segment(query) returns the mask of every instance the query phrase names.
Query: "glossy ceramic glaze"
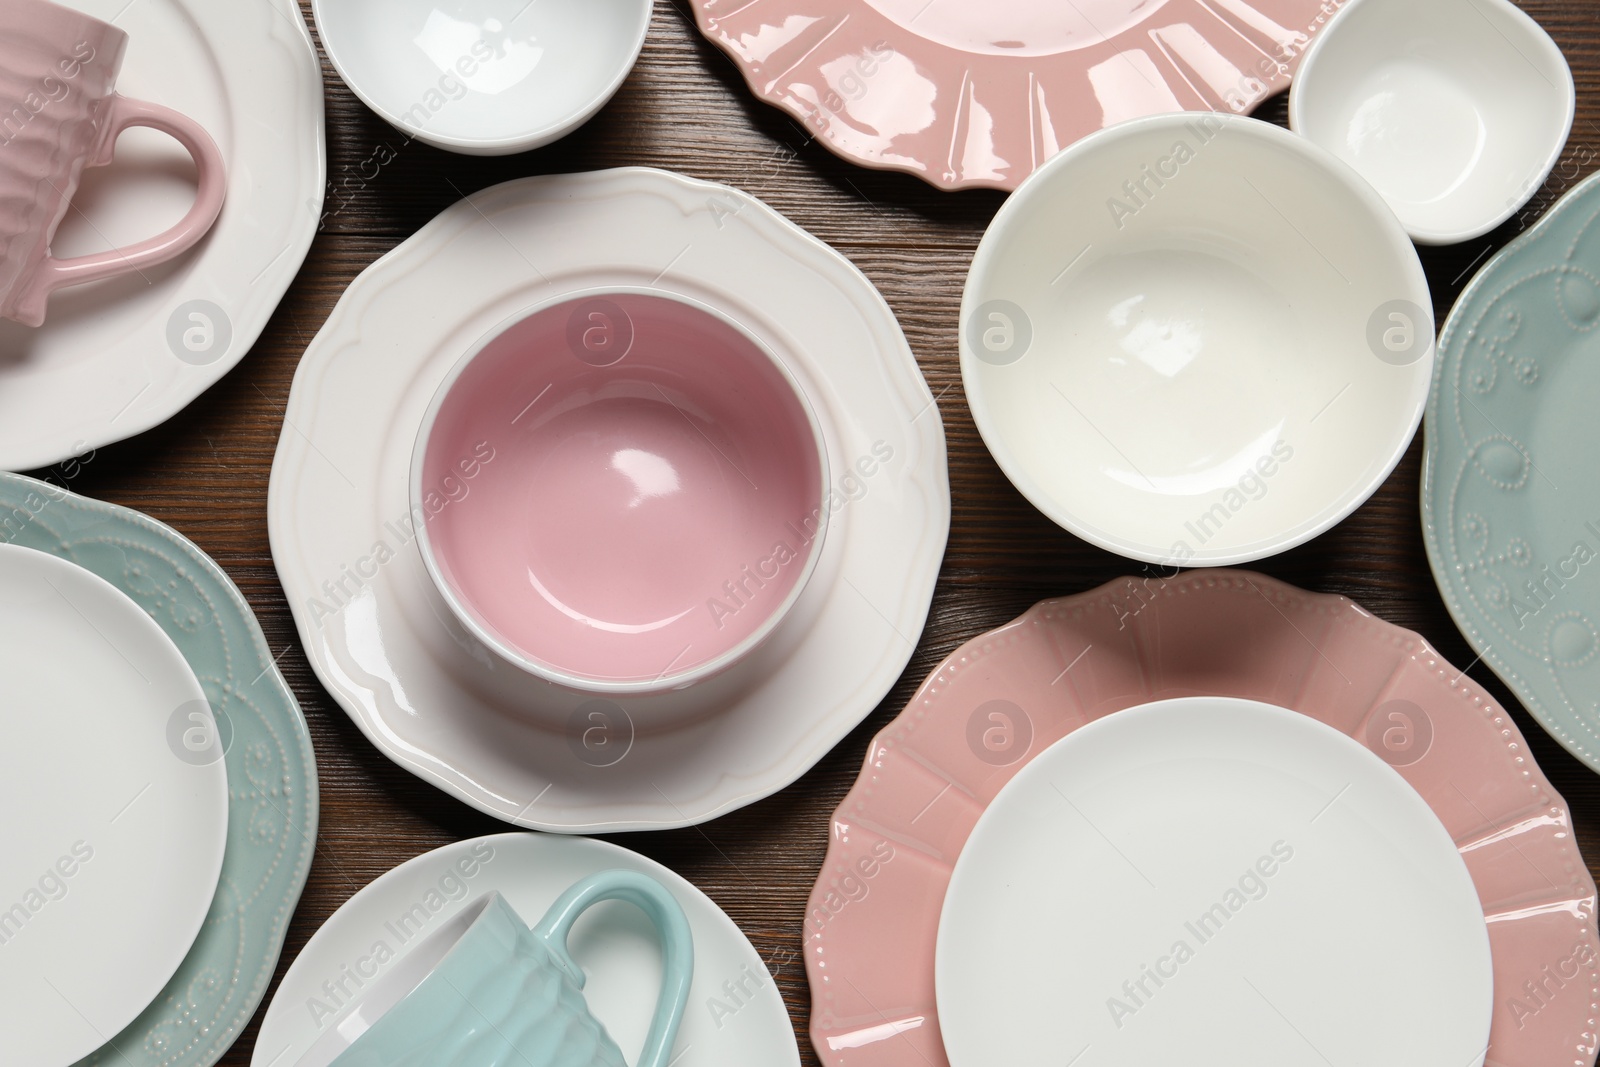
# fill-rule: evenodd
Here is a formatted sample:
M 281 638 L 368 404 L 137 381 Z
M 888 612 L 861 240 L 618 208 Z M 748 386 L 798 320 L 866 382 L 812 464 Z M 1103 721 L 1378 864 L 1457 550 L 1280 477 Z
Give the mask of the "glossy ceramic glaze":
M 593 692 L 646 692 L 684 687 L 727 667 L 768 636 L 798 599 L 823 550 L 828 472 L 821 431 L 789 371 L 750 335 L 705 305 L 644 290 L 599 289 L 532 309 L 497 327 L 447 375 L 421 425 L 412 466 L 411 503 L 425 565 L 461 622 L 494 651 L 541 678 Z
M 83 284 L 150 269 L 187 251 L 208 231 L 220 212 L 226 187 L 225 165 L 217 145 L 199 124 L 170 108 L 121 96 L 113 91 L 128 39 L 119 28 L 47 0 L 13 0 L 0 8 L 0 110 L 9 120 L 0 130 L 0 315 L 31 327 L 43 324 L 49 294 L 64 286 Z M 120 134 L 132 126 L 150 127 L 174 137 L 193 158 L 199 184 L 193 206 L 170 230 L 137 243 L 88 256 L 60 259 L 51 255 L 51 242 L 70 205 L 85 167 L 110 164 Z
M 1484 235 L 1511 217 L 1538 191 L 1561 155 L 1574 121 L 1576 97 L 1571 72 L 1559 47 L 1535 21 L 1509 0 L 1351 0 L 1307 52 L 1289 98 L 1291 128 L 1340 156 L 1378 189 L 1417 242 L 1448 245 Z
M 327 54 L 344 81 L 367 105 L 402 132 L 437 147 L 477 155 L 501 155 L 533 149 L 558 139 L 592 117 L 619 88 L 639 56 L 651 15 L 652 0 L 544 0 L 517 5 L 478 0 L 441 5 L 432 0 L 312 0 L 313 13 Z
M 659 933 L 664 963 L 656 1010 L 635 1067 L 666 1067 L 682 1022 L 694 967 L 692 936 L 681 906 L 671 892 L 649 876 L 632 870 L 606 870 L 590 876 L 565 892 L 532 930 L 498 892 L 488 892 L 436 930 L 363 993 L 347 1014 L 298 1061 L 298 1067 L 430 1067 L 441 1062 L 468 1062 L 487 1067 L 626 1067 L 620 1049 L 589 1011 L 582 992 L 587 977 L 569 953 L 571 927 L 590 906 L 616 899 L 643 910 Z
M 1592 1003 L 1600 998 L 1600 955 L 1595 926 L 1595 887 L 1577 850 L 1568 809 L 1533 761 L 1511 717 L 1416 634 L 1380 621 L 1344 598 L 1312 594 L 1245 571 L 1197 571 L 1173 580 L 1126 579 L 1080 596 L 1039 604 L 1014 623 L 962 645 L 931 674 L 902 714 L 872 741 L 859 779 L 831 820 L 829 851 L 806 913 L 806 960 L 812 991 L 811 1036 L 827 1067 L 946 1067 L 933 975 L 937 928 L 948 882 L 973 826 L 1002 787 L 1039 752 L 1086 723 L 1150 701 L 1201 695 L 1226 696 L 1292 708 L 1356 738 L 1395 768 L 1423 796 L 1455 842 L 1473 878 L 1487 923 L 1496 976 L 1488 1063 L 1592 1063 L 1596 1053 Z M 1545 982 L 1547 992 L 1531 999 L 1528 982 Z M 1079 1050 L 1056 1049 L 1062 1063 Z
M 1433 360 L 1431 298 L 1415 248 L 1372 188 L 1322 149 L 1267 123 L 1228 116 L 1173 115 L 1138 120 L 1084 139 L 1043 166 L 999 211 L 976 253 L 963 298 L 961 332 L 962 379 L 978 429 L 1009 479 L 1052 520 L 1096 545 L 1132 558 L 1165 565 L 1230 564 L 1266 557 L 1305 542 L 1340 522 L 1380 486 L 1410 443 L 1425 404 Z
M 273 471 L 267 512 L 275 562 L 315 671 L 371 741 L 397 762 L 482 810 L 524 825 L 573 833 L 697 823 L 772 793 L 795 780 L 871 712 L 900 676 L 924 625 L 950 522 L 944 432 L 933 400 L 892 312 L 867 280 L 845 259 L 747 194 L 657 170 L 626 170 L 516 181 L 489 189 L 450 209 L 356 279 L 300 362 Z M 649 287 L 706 305 L 739 325 L 782 362 L 810 402 L 828 456 L 827 531 L 822 557 L 796 603 L 765 641 L 728 670 L 685 691 L 605 698 L 540 681 L 495 655 L 459 623 L 430 580 L 415 545 L 407 482 L 418 428 L 442 381 L 464 353 L 496 326 L 531 306 L 601 286 Z
M 939 927 L 936 980 L 941 1030 L 952 1067 L 1047 1062 L 1092 1047 L 1095 1059 L 1117 1064 L 1357 1063 L 1395 1067 L 1479 1067 L 1488 1044 L 1493 976 L 1485 918 L 1463 858 L 1431 809 L 1393 768 L 1354 739 L 1312 718 L 1266 704 L 1223 697 L 1186 697 L 1123 711 L 1083 726 L 1038 755 L 1001 790 L 976 824 L 951 877 Z M 1374 1004 L 1405 1004 L 1404 1012 L 1371 1012 Z
M 1600 386 L 1597 340 L 1600 312 L 1600 182 L 1590 179 L 1571 192 L 1533 228 L 1489 262 L 1461 296 L 1442 334 L 1440 363 L 1428 414 L 1422 502 L 1427 553 L 1445 603 L 1467 639 L 1545 728 L 1579 759 L 1600 771 L 1600 491 L 1593 474 L 1600 436 L 1591 408 Z
M 316 838 L 318 797 L 313 749 L 301 713 L 244 598 L 219 567 L 183 536 L 137 512 L 83 498 L 34 479 L 0 473 L 0 540 L 52 553 L 100 576 L 138 604 L 178 647 L 200 684 L 221 730 L 229 791 L 227 845 L 211 908 L 188 953 L 165 987 L 131 1023 L 78 1063 L 82 1067 L 211 1067 L 237 1039 L 267 991 L 294 906 L 307 876 Z
M 215 721 L 196 677 L 172 641 L 140 607 L 106 581 L 76 564 L 33 549 L 4 543 L 0 548 L 0 668 L 8 680 L 2 720 L 7 743 L 0 750 L 0 807 L 10 813 L 0 883 L 9 887 L 0 922 L 0 1023 L 9 1057 L 40 1067 L 64 1067 L 89 1053 L 133 1020 L 166 984 L 195 941 L 215 892 L 226 843 L 228 788 Z
M 129 39 L 117 91 L 175 108 L 210 132 L 225 159 L 228 185 L 224 207 L 214 226 L 191 252 L 156 269 L 55 292 L 46 325 L 35 329 L 0 320 L 0 470 L 29 470 L 55 464 L 150 428 L 169 418 L 223 376 L 251 347 L 302 262 L 323 212 L 325 192 L 334 212 L 393 155 L 387 146 L 376 147 L 329 188 L 324 168 L 322 71 L 297 4 L 290 0 L 219 4 L 194 0 L 72 0 L 72 7 L 116 25 Z M 193 166 L 181 145 L 156 130 L 131 129 L 118 140 L 113 162 L 86 172 L 51 246 L 58 257 L 86 256 L 134 244 L 183 218 L 196 200 Z
M 835 153 L 865 166 L 908 171 L 941 188 L 1013 188 L 1054 153 L 1093 132 L 1131 118 L 1182 110 L 1245 113 L 1288 84 L 1307 47 L 1344 0 L 1078 0 L 1069 4 L 1037 0 L 691 0 L 701 30 L 735 60 L 756 96 L 791 113 Z
M 322 1035 L 341 1028 L 375 987 L 372 980 L 350 988 L 357 996 L 330 995 L 325 985 L 350 967 L 383 984 L 439 931 L 458 922 L 485 893 L 496 893 L 521 916 L 543 916 L 570 886 L 599 872 L 621 870 L 663 885 L 682 909 L 693 944 L 693 971 L 686 1011 L 669 1062 L 688 1067 L 798 1067 L 800 1059 L 789 1017 L 772 975 L 783 966 L 763 960 L 733 921 L 691 883 L 651 860 L 604 841 L 542 834 L 512 833 L 457 842 L 418 857 L 378 877 L 338 909 L 314 934 L 289 968 L 262 1022 L 251 1062 L 256 1067 L 293 1067 Z M 652 1007 L 662 995 L 663 955 L 659 936 L 644 912 L 620 900 L 596 905 L 575 922 L 570 940 L 571 958 L 586 976 L 582 995 L 592 1015 L 634 1065 L 648 1038 Z

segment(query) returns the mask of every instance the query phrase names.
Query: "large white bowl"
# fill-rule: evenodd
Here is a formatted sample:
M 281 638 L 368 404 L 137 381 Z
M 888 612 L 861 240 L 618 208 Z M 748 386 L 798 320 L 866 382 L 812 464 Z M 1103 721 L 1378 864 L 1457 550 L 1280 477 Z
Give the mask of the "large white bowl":
M 1507 0 L 1352 0 L 1318 36 L 1305 56 L 1290 93 L 1290 127 L 1343 158 L 1378 189 L 1419 244 L 1452 244 L 1480 237 L 1507 221 L 1542 185 L 1561 155 L 1575 119 L 1575 90 L 1570 69 L 1559 47 L 1529 15 Z
M 987 445 L 1010 479 L 1043 512 L 1079 537 L 1128 557 L 1165 565 L 1225 565 L 1259 559 L 1299 545 L 1341 522 L 1382 484 L 1410 443 L 1420 420 L 1432 375 L 1434 328 L 1429 291 L 1415 248 L 1380 196 L 1349 167 L 1302 138 L 1256 120 L 1224 115 L 1174 114 L 1135 120 L 1090 136 L 1062 152 L 1031 176 L 1000 210 L 976 253 L 963 298 L 961 370 L 971 410 Z
M 622 85 L 641 51 L 653 8 L 650 0 L 460 0 L 445 6 L 430 0 L 313 0 L 313 14 L 328 57 L 351 90 L 378 114 L 405 133 L 440 148 L 473 155 L 503 155 L 540 147 L 562 137 L 592 117 Z

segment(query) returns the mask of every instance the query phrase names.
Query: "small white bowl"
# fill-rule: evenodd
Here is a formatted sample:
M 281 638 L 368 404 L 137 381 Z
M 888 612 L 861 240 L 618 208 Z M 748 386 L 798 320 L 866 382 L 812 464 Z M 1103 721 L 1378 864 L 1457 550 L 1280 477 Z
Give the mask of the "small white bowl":
M 1380 486 L 1408 447 L 1421 418 L 1432 376 L 1434 329 L 1429 291 L 1416 249 L 1377 192 L 1348 167 L 1304 138 L 1247 117 L 1179 113 L 1136 120 L 1089 136 L 1048 161 L 1003 205 L 978 249 L 964 293 L 960 344 L 963 382 L 978 429 L 1007 477 L 1045 514 L 1083 539 L 1133 559 L 1170 566 L 1227 565 L 1259 559 L 1299 545 L 1342 521 Z
M 313 14 L 327 55 L 346 84 L 370 108 L 400 130 L 435 147 L 472 155 L 504 155 L 540 147 L 565 135 L 592 117 L 622 85 L 641 51 L 652 10 L 652 0 L 461 0 L 445 6 L 430 0 L 313 0 Z
M 1443 245 L 1472 240 L 1500 226 L 1532 199 L 1558 160 L 1573 126 L 1576 97 L 1571 71 L 1559 47 L 1532 18 L 1508 0 L 1352 0 L 1313 41 L 1293 82 L 1289 105 L 1291 128 L 1341 157 L 1379 190 L 1418 244 Z

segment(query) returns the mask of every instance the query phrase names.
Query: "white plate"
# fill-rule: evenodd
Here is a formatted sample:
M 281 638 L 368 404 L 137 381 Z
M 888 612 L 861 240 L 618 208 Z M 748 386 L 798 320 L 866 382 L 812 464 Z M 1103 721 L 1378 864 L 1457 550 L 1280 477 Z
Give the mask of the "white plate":
M 110 281 L 63 290 L 52 296 L 47 324 L 35 331 L 13 323 L 0 323 L 0 470 L 25 470 L 46 466 L 149 429 L 171 417 L 230 370 L 249 351 L 298 270 L 320 221 L 325 180 L 322 73 L 298 7 L 292 0 L 68 0 L 68 5 L 116 24 L 131 34 L 118 91 L 176 108 L 201 123 L 218 142 L 228 166 L 227 200 L 215 227 L 194 250 L 163 266 Z M 192 163 L 175 141 L 141 128 L 122 136 L 114 164 L 88 174 L 53 244 L 58 255 L 81 255 L 141 240 L 178 221 L 193 199 Z
M 263 1019 L 252 1059 L 253 1067 L 292 1067 L 314 1041 L 358 1002 L 364 989 L 421 939 L 486 891 L 498 890 L 528 923 L 534 924 L 565 889 L 588 875 L 611 868 L 638 871 L 657 879 L 676 896 L 688 919 L 694 942 L 695 963 L 687 1010 L 670 1060 L 674 1067 L 781 1067 L 800 1063 L 792 1025 L 774 978 L 799 959 L 763 960 L 732 920 L 696 887 L 660 864 L 613 844 L 587 839 L 524 833 L 509 833 L 454 843 L 408 861 L 369 884 L 339 908 L 313 936 L 290 967 Z M 656 933 L 640 910 L 614 901 L 592 908 L 576 925 L 571 940 L 573 956 L 586 973 L 584 999 L 632 1063 L 642 1045 L 659 988 L 661 957 Z
M 1000 209 L 975 255 L 962 300 L 961 373 L 975 422 L 997 462 L 1020 491 L 1052 520 L 1093 544 L 1134 559 L 1166 566 L 1233 565 L 1284 552 L 1332 528 L 1370 497 L 1401 459 L 1421 420 L 1434 366 L 1432 300 L 1416 250 L 1381 197 L 1348 166 L 1304 139 L 1261 121 L 1229 115 L 1174 114 L 1134 120 L 1086 137 L 1042 165 Z
M 1374 185 L 1419 244 L 1450 244 L 1479 238 L 1508 220 L 1541 188 L 1560 156 L 1574 123 L 1576 99 L 1572 73 L 1559 47 L 1536 21 L 1509 0 L 1351 0 L 1307 49 L 1288 101 L 1291 128 L 1338 155 Z
M 955 868 L 940 922 L 936 967 L 939 1018 L 952 1067 L 1074 1063 L 1076 1067 L 1267 1064 L 1295 1067 L 1474 1067 L 1484 1061 L 1492 1008 L 1492 974 L 1486 921 L 1468 870 L 1438 818 L 1401 776 L 1358 742 L 1307 716 L 1251 701 L 1201 696 L 1122 711 L 1081 728 L 1038 756 L 1003 788 L 977 824 Z
M 640 53 L 651 17 L 652 0 L 469 0 L 440 6 L 435 0 L 313 0 L 313 10 L 324 48 L 340 76 L 362 101 L 399 130 L 440 148 L 476 155 L 502 155 L 540 147 L 572 131 L 599 111 L 623 83 Z
M 0 706 L 0 810 L 5 816 L 4 848 L 0 850 L 0 1026 L 7 1062 L 37 1067 L 63 1067 L 92 1052 L 130 1023 L 158 995 L 188 952 L 212 904 L 226 846 L 228 795 L 222 748 L 201 685 L 177 648 L 149 615 L 109 583 L 79 566 L 32 549 L 0 544 L 0 675 L 5 678 L 5 701 Z
M 348 290 L 299 364 L 272 474 L 268 511 L 273 555 L 309 658 L 322 681 L 372 741 L 395 761 L 480 809 L 521 825 L 573 833 L 655 828 L 701 822 L 775 792 L 799 777 L 875 707 L 904 670 L 925 622 L 950 523 L 945 444 L 939 413 L 890 308 L 849 261 L 745 193 L 656 170 L 632 169 L 522 180 L 487 189 L 452 207 L 361 275 Z M 727 673 L 683 691 L 610 703 L 539 681 L 495 657 L 459 625 L 428 578 L 407 523 L 409 467 L 416 431 L 437 388 L 457 359 L 495 325 L 534 303 L 597 285 L 649 286 L 699 301 L 731 317 L 781 358 L 809 397 L 827 447 L 834 492 L 824 552 L 802 597 L 763 646 Z

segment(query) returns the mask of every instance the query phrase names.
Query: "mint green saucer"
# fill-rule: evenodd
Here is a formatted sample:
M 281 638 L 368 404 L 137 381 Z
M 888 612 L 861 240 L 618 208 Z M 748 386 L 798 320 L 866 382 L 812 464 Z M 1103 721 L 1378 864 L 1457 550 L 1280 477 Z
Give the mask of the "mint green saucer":
M 1469 641 L 1551 735 L 1592 768 L 1600 772 L 1600 444 L 1600 180 L 1597 175 L 1570 192 L 1533 228 L 1488 262 L 1461 297 L 1443 330 L 1428 413 L 1422 498 L 1424 531 L 1430 563 L 1445 603 Z
M 313 749 L 300 709 L 277 669 L 255 617 L 235 585 L 213 561 L 175 531 L 136 512 L 78 496 L 32 478 L 0 473 L 0 541 L 38 549 L 78 564 L 112 583 L 149 613 L 178 646 L 201 683 L 218 721 L 224 744 L 230 802 L 227 846 L 217 892 L 200 935 L 160 996 L 132 1024 L 76 1067 L 209 1067 L 222 1057 L 252 1017 L 267 989 L 311 863 L 317 829 L 318 795 Z

